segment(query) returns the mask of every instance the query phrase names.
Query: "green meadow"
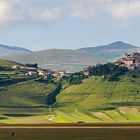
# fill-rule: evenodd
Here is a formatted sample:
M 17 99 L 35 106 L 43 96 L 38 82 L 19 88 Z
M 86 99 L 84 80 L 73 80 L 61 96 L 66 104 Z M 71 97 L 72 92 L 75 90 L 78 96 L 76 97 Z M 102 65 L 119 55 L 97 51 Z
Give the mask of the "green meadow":
M 57 107 L 66 110 L 72 111 L 76 109 L 82 110 L 95 111 L 106 110 L 115 109 L 116 107 L 127 106 L 139 106 L 140 104 L 140 74 L 138 73 L 127 73 L 124 75 L 120 76 L 118 80 L 116 81 L 109 81 L 104 79 L 104 77 L 98 76 L 93 76 L 86 79 L 80 84 L 78 85 L 72 85 L 68 86 L 63 90 L 61 92 L 57 97 Z
M 50 94 L 56 92 L 57 84 L 53 81 L 49 82 L 47 81 L 45 82 L 38 79 L 38 77 L 26 78 L 28 77 L 18 76 L 21 74 L 15 75 L 16 71 L 5 71 L 1 70 L 0 74 L 4 74 L 5 78 L 1 77 L 0 80 L 0 124 L 37 124 L 60 123 L 92 123 L 96 122 L 100 123 L 105 122 L 140 122 L 140 73 L 128 72 L 121 76 L 115 81 L 110 81 L 106 79 L 102 76 L 91 76 L 83 80 L 82 79 L 82 83 L 75 85 L 70 85 L 67 83 L 63 83 L 62 88 L 54 99 L 53 102 L 54 102 L 56 97 L 56 102 L 52 105 L 50 105 L 51 98 Z M 0 65 L 3 65 L 3 62 L 7 66 L 15 64 L 14 62 L 0 60 Z

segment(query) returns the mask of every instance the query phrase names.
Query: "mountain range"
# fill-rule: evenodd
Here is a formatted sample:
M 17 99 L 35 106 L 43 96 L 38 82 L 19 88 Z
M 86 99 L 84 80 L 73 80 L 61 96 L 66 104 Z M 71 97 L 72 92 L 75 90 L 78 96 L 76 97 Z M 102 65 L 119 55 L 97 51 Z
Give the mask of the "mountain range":
M 77 51 L 84 52 L 90 54 L 94 54 L 95 56 L 96 57 L 101 59 L 107 62 L 111 62 L 114 61 L 119 58 L 126 53 L 128 53 L 136 51 L 140 51 L 140 48 L 136 46 L 132 45 L 119 41 L 112 43 L 107 45 L 94 47 L 89 47 L 77 49 Z
M 48 49 L 50 50 L 45 50 L 41 51 L 31 52 L 19 54 L 14 54 L 6 57 L 6 59 L 11 60 L 22 63 L 38 63 L 40 67 L 46 68 L 50 68 L 54 70 L 56 70 L 65 69 L 65 70 L 73 72 L 82 70 L 83 68 L 88 66 L 92 64 L 96 64 L 103 61 L 99 60 L 92 55 L 87 53 L 79 52 L 74 50 L 62 49 Z
M 103 63 L 110 62 L 114 61 L 119 58 L 126 53 L 137 51 L 140 51 L 140 48 L 136 46 L 132 45 L 119 41 L 106 45 L 102 46 L 92 47 L 80 48 L 76 50 L 64 49 L 52 49 L 39 51 L 35 51 L 33 52 L 27 49 L 23 48 L 15 47 L 11 47 L 3 45 L 0 45 L 0 57 L 6 59 L 14 61 L 21 63 L 37 63 L 41 66 L 40 67 L 46 68 L 50 68 L 54 70 L 63 69 L 73 72 L 82 70 L 83 68 L 87 66 L 92 65 L 99 63 Z
M 9 46 L 0 44 L 0 56 L 5 56 L 10 55 L 16 53 L 14 54 L 18 53 L 22 53 L 31 52 L 31 51 L 25 48 L 17 47 L 13 46 Z

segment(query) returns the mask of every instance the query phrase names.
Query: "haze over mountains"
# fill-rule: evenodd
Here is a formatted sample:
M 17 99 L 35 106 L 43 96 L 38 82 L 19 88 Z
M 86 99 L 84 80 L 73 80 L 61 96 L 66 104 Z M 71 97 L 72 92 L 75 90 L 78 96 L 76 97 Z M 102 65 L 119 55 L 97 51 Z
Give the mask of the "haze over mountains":
M 108 62 L 114 61 L 119 58 L 125 53 L 127 53 L 135 51 L 140 51 L 140 48 L 136 46 L 132 45 L 119 41 L 112 43 L 107 45 L 94 47 L 90 47 L 77 49 L 77 51 L 84 52 L 91 54 L 94 54 L 97 58 L 100 57 L 100 59 L 101 59 Z
M 25 48 L 17 47 L 13 46 L 9 46 L 0 44 L 0 56 L 5 56 L 10 55 L 14 53 L 24 53 L 29 52 L 31 51 Z
M 84 67 L 95 64 L 99 63 L 103 63 L 110 62 L 114 61 L 119 58 L 125 53 L 137 51 L 140 51 L 140 48 L 133 45 L 128 44 L 120 41 L 112 43 L 111 44 L 102 46 L 94 47 L 81 48 L 76 50 L 62 49 L 52 49 L 40 51 L 31 52 L 30 50 L 22 48 L 14 47 L 10 47 L 2 45 L 0 47 L 0 55 L 1 57 L 6 59 L 11 60 L 22 63 L 38 63 L 41 67 L 46 68 L 50 68 L 54 70 L 63 69 L 74 72 L 75 71 L 79 71 L 83 69 Z
M 79 71 L 83 69 L 83 67 L 84 67 L 95 64 L 102 61 L 94 57 L 94 55 L 89 54 L 81 52 L 75 51 L 76 50 L 60 49 L 51 49 L 47 50 L 39 51 L 35 52 L 31 52 L 19 54 L 16 54 L 8 56 L 5 58 L 7 59 L 22 63 L 38 63 L 40 67 L 47 68 L 45 67 L 55 70 L 65 69 L 65 70 L 74 72 L 75 71 Z

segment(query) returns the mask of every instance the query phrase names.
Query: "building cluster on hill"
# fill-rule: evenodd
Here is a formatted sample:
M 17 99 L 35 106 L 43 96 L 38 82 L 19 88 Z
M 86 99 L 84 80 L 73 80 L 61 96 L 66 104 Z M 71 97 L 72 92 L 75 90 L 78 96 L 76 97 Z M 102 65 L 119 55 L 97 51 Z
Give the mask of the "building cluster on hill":
M 49 76 L 53 76 L 52 77 L 60 79 L 61 78 L 65 76 L 69 76 L 72 74 L 68 72 L 66 72 L 65 70 L 53 71 L 49 70 L 51 69 L 44 69 L 38 68 L 38 65 L 36 64 L 26 64 L 25 66 L 15 65 L 11 68 L 17 71 L 21 71 L 20 72 L 24 73 L 24 75 L 29 76 L 39 76 L 43 78 L 44 79 L 48 79 Z
M 126 54 L 125 55 L 125 56 L 119 59 L 115 62 L 113 63 L 116 65 L 122 66 L 123 67 L 127 67 L 129 71 L 130 70 L 133 70 L 131 71 L 136 70 L 138 70 L 139 72 L 140 68 L 140 53 L 136 52 L 138 53 Z
M 99 65 L 91 67 L 84 68 L 82 72 L 82 74 L 82 75 L 87 76 L 92 75 L 90 74 L 104 75 L 109 73 L 110 72 L 110 67 L 115 68 L 113 69 L 117 68 L 112 66 L 114 65 L 119 66 L 123 68 L 127 68 L 129 70 L 136 70 L 140 71 L 140 53 L 134 53 L 130 54 L 125 54 L 125 56 L 117 60 L 116 62 L 108 64 L 103 65 Z M 77 73 L 73 73 L 67 72 L 64 70 L 52 71 L 49 69 L 44 69 L 38 68 L 38 65 L 36 64 L 27 64 L 24 66 L 16 65 L 11 68 L 14 69 L 14 70 L 22 72 L 25 76 L 39 76 L 43 79 L 48 79 L 48 77 L 53 77 L 59 79 L 63 78 L 64 77 L 69 77 L 73 76 L 74 78 L 76 77 L 80 77 L 79 74 L 81 74 L 81 72 Z M 120 72 L 120 69 L 119 70 Z

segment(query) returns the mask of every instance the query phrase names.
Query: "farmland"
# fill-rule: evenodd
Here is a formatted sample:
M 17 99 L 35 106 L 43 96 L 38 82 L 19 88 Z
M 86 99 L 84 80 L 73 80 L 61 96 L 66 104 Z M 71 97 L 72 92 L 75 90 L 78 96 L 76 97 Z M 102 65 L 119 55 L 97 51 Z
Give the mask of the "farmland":
M 70 140 L 95 140 L 113 140 L 117 140 L 121 138 L 121 140 L 131 140 L 131 139 L 135 140 L 139 140 L 140 126 L 139 124 L 131 124 L 127 123 L 129 124 L 93 124 L 79 125 L 73 124 L 69 125 L 65 124 L 58 125 L 54 124 L 55 125 L 39 126 L 1 126 L 0 129 L 0 139 L 5 140 L 9 139 L 20 140 L 18 139 L 23 140 L 27 139 L 30 140 L 42 140 L 47 139 L 54 140 L 58 139 L 65 140 L 65 139 Z
M 31 76 L 31 77 L 24 75 L 20 72 L 15 70 L 11 70 L 1 70 L 0 73 L 0 124 L 4 125 L 6 124 L 10 124 L 14 125 L 19 124 L 33 124 L 31 125 L 43 124 L 41 125 L 56 123 L 101 123 L 106 122 L 110 123 L 117 122 L 140 122 L 140 74 L 136 72 L 128 72 L 122 75 L 115 81 L 110 81 L 106 79 L 102 76 L 90 76 L 82 80 L 82 82 L 77 84 L 69 84 L 62 81 L 62 88 L 58 88 L 58 83 L 53 79 L 50 81 L 45 81 L 41 80 L 38 76 Z M 6 66 L 16 64 L 15 62 L 4 61 Z M 4 65 L 2 59 L 0 64 Z
M 112 81 L 104 80 L 104 77 L 98 76 L 92 76 L 84 80 L 81 84 L 75 85 L 69 85 L 63 89 L 59 95 L 57 97 L 57 106 L 62 109 L 72 111 L 76 109 L 83 110 L 87 110 L 95 112 L 95 111 L 106 110 L 115 109 L 116 107 L 127 106 L 139 106 L 140 100 L 140 74 L 138 73 L 126 73 L 126 74 L 119 77 L 119 80 L 115 81 Z

